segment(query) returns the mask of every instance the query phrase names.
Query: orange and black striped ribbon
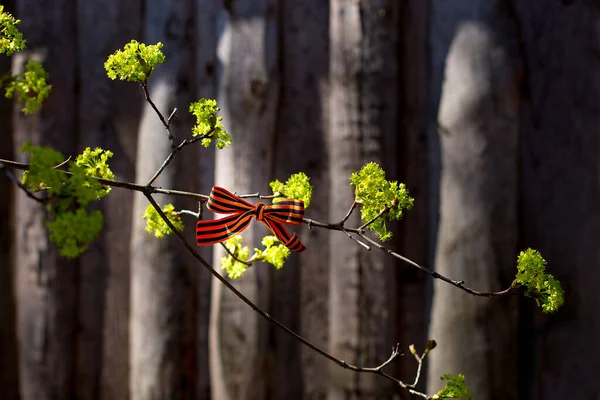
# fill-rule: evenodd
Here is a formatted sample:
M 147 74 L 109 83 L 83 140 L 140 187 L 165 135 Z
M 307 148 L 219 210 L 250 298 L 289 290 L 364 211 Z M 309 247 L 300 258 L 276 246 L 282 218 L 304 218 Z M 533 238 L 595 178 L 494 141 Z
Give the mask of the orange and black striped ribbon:
M 231 214 L 223 218 L 215 220 L 199 220 L 197 224 L 196 235 L 198 246 L 214 244 L 221 242 L 236 234 L 241 232 L 247 228 L 254 216 L 258 221 L 263 222 L 276 237 L 287 247 L 293 251 L 301 252 L 306 249 L 295 233 L 291 235 L 282 224 L 298 225 L 302 224 L 304 213 L 304 202 L 300 200 L 286 199 L 267 206 L 261 202 L 254 205 L 233 194 L 225 189 L 217 186 L 213 186 L 208 201 L 208 209 L 216 213 Z

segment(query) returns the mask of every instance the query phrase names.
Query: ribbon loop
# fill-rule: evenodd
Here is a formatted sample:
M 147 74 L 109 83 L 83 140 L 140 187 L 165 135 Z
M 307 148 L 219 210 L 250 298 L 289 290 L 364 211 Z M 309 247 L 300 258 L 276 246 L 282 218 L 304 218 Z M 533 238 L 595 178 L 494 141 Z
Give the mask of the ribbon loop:
M 304 202 L 300 200 L 286 199 L 270 205 L 260 202 L 254 205 L 246 201 L 223 188 L 214 186 L 209 197 L 207 208 L 216 213 L 231 214 L 223 218 L 214 220 L 198 220 L 196 231 L 197 244 L 200 246 L 218 243 L 223 241 L 247 228 L 253 217 L 265 224 L 274 235 L 287 247 L 292 251 L 301 252 L 306 249 L 295 233 L 290 234 L 283 224 L 299 225 L 303 222 L 304 210 Z

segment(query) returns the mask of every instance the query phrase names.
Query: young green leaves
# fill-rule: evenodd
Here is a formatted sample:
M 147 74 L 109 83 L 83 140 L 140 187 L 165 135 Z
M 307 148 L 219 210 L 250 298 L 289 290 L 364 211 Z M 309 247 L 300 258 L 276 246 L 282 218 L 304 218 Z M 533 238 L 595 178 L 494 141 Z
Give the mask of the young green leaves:
M 34 114 L 41 106 L 43 101 L 49 96 L 52 86 L 47 83 L 48 78 L 48 74 L 40 63 L 30 60 L 26 63 L 26 68 L 24 72 L 3 79 L 7 98 L 13 98 L 14 94 L 18 93 L 18 101 L 25 104 L 22 110 L 26 114 Z
M 544 313 L 550 313 L 556 311 L 564 302 L 564 294 L 559 281 L 555 279 L 552 275 L 545 272 L 546 265 L 546 261 L 537 250 L 529 249 L 525 251 L 521 251 L 518 257 L 517 264 L 517 273 L 515 281 L 513 283 L 513 287 L 523 286 L 525 289 L 525 295 L 534 298 L 539 306 L 540 304 Z
M 105 69 L 109 78 L 139 83 L 145 83 L 152 74 L 157 65 L 165 62 L 165 57 L 161 50 L 163 46 L 160 41 L 155 45 L 147 45 L 134 40 L 126 44 L 123 50 L 118 50 L 110 56 L 104 64 Z
M 249 258 L 250 251 L 248 247 L 242 245 L 242 236 L 238 234 L 224 242 L 229 254 L 221 259 L 222 269 L 225 270 L 230 278 L 235 279 L 240 278 L 250 265 L 255 262 L 265 262 L 271 264 L 277 269 L 281 269 L 286 260 L 290 254 L 290 250 L 285 246 L 274 236 L 265 236 L 261 242 L 265 249 L 254 248 L 254 254 Z
M 409 194 L 405 184 L 386 180 L 385 173 L 377 163 L 371 162 L 364 166 L 360 171 L 352 173 L 350 177 L 351 186 L 355 187 L 355 201 L 361 205 L 361 218 L 364 223 L 368 225 L 366 227 L 377 234 L 382 242 L 391 238 L 392 234 L 387 228 L 386 223 L 391 220 L 396 220 L 400 219 L 404 210 L 411 210 L 414 200 Z
M 171 234 L 172 232 L 168 225 L 164 221 L 152 205 L 148 205 L 146 208 L 142 218 L 147 221 L 145 229 L 148 233 L 154 234 L 156 238 L 163 238 Z M 162 210 L 169 220 L 178 231 L 183 231 L 184 227 L 183 222 L 179 214 L 175 210 L 174 206 L 171 204 L 167 204 L 162 209 Z
M 5 75 L 0 81 L 0 85 L 5 87 L 5 94 L 7 98 L 13 98 L 14 94 L 18 93 L 18 101 L 25 104 L 22 110 L 25 114 L 31 114 L 36 112 L 40 107 L 42 103 L 49 95 L 52 86 L 47 83 L 48 75 L 40 63 L 29 59 L 25 67 L 25 71 L 21 73 L 13 75 Z M 20 20 L 15 19 L 12 15 L 4 11 L 4 6 L 0 5 L 0 53 L 4 53 L 9 56 L 16 52 L 23 51 L 27 45 L 22 35 L 16 27 Z
M 456 375 L 449 374 L 445 374 L 440 378 L 442 381 L 446 381 L 445 387 L 432 396 L 432 399 L 446 399 L 469 400 L 471 399 L 471 394 L 470 390 L 465 385 L 465 379 L 464 375 L 460 374 Z
M 206 136 L 201 140 L 201 144 L 205 147 L 208 147 L 211 143 L 212 139 L 216 139 L 216 147 L 219 149 L 223 149 L 231 144 L 231 137 L 222 125 L 222 117 L 216 115 L 220 110 L 215 100 L 212 100 L 203 98 L 198 101 L 191 103 L 189 110 L 196 118 L 196 123 L 192 129 L 192 136 L 196 137 L 201 136 Z
M 16 26 L 22 21 L 14 18 L 10 13 L 4 11 L 4 6 L 0 5 L 0 53 L 4 53 L 9 56 L 16 52 L 21 51 L 25 49 L 25 41 Z
M 272 181 L 269 185 L 275 197 L 273 202 L 279 201 L 285 198 L 290 198 L 303 201 L 306 209 L 310 204 L 313 191 L 313 187 L 310 183 L 310 178 L 305 173 L 301 172 L 300 173 L 292 174 L 284 184 L 278 180 Z
M 103 225 L 103 217 L 100 211 L 95 210 L 90 213 L 86 211 L 87 205 L 92 201 L 101 199 L 108 194 L 109 188 L 99 182 L 96 178 L 103 178 L 110 179 L 114 176 L 107 164 L 108 159 L 112 156 L 111 152 L 97 148 L 93 150 L 86 148 L 82 154 L 67 164 L 70 176 L 55 167 L 64 160 L 63 155 L 55 150 L 26 143 L 21 150 L 28 153 L 30 161 L 30 169 L 23 174 L 22 182 L 29 191 L 45 191 L 48 199 L 46 204 L 50 217 L 46 224 L 50 234 L 50 240 L 55 243 L 60 253 L 64 256 L 70 258 L 76 257 L 86 250 L 90 242 L 97 236 Z

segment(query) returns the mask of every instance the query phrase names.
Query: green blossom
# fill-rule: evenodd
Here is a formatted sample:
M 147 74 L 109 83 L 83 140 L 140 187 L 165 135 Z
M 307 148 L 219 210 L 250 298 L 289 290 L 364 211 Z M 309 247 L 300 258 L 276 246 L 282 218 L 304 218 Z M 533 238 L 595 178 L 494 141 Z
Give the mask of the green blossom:
M 97 147 L 93 150 L 89 147 L 87 147 L 82 154 L 78 155 L 75 161 L 75 165 L 84 171 L 85 176 L 106 179 L 110 180 L 114 179 L 114 175 L 108 164 L 108 159 L 112 157 L 113 153 L 110 151 Z M 111 187 L 101 184 L 95 180 L 88 179 L 84 186 L 89 188 L 93 188 L 96 194 L 96 199 L 99 199 L 109 194 L 111 190 Z
M 229 134 L 224 128 L 222 124 L 222 117 L 216 115 L 220 110 L 215 100 L 202 98 L 198 102 L 191 102 L 189 110 L 196 118 L 196 123 L 192 129 L 192 136 L 207 136 L 201 139 L 201 143 L 204 147 L 208 147 L 211 143 L 212 139 L 216 139 L 216 148 L 222 149 L 230 145 L 232 140 Z
M 546 266 L 546 261 L 537 250 L 531 249 L 525 251 L 521 251 L 518 257 L 517 264 L 517 274 L 513 286 L 524 286 L 526 295 L 535 299 L 538 304 L 541 305 L 543 312 L 548 313 L 556 311 L 564 302 L 564 294 L 559 281 L 555 279 L 552 275 L 545 272 Z
M 247 269 L 248 265 L 245 264 L 237 260 L 248 260 L 249 248 L 246 246 L 242 246 L 242 237 L 238 234 L 229 238 L 224 244 L 231 254 L 235 255 L 235 258 L 230 255 L 229 254 L 221 259 L 221 265 L 223 270 L 225 270 L 230 278 L 236 279 L 241 277 Z
M 14 18 L 10 13 L 4 11 L 4 6 L 0 5 L 0 53 L 4 53 L 9 56 L 16 52 L 24 50 L 26 46 L 26 43 L 16 26 L 22 21 Z
M 25 114 L 30 114 L 34 113 L 41 107 L 42 103 L 49 95 L 52 86 L 47 83 L 48 75 L 40 63 L 30 60 L 27 62 L 25 72 L 21 73 L 5 79 L 6 98 L 13 98 L 15 92 L 18 93 L 18 101 L 26 105 L 22 110 Z
M 446 374 L 439 378 L 443 381 L 447 381 L 445 387 L 434 395 L 431 397 L 434 399 L 443 399 L 448 398 L 460 400 L 464 399 L 469 400 L 471 399 L 471 393 L 469 389 L 465 386 L 465 379 L 464 375 L 460 374 L 456 375 Z
M 152 233 L 158 238 L 162 238 L 171 234 L 172 232 L 168 225 L 164 221 L 152 205 L 148 205 L 146 208 L 142 218 L 147 221 L 145 229 L 148 233 Z M 162 210 L 169 220 L 177 230 L 182 231 L 184 228 L 183 222 L 179 214 L 175 210 L 174 206 L 171 204 L 167 204 L 162 209 Z
M 25 143 L 21 149 L 29 155 L 30 169 L 23 175 L 22 182 L 28 190 L 37 191 L 44 190 L 47 194 L 47 208 L 49 212 L 50 218 L 46 223 L 50 233 L 50 240 L 56 245 L 61 255 L 71 258 L 76 257 L 87 249 L 90 242 L 97 236 L 103 225 L 103 217 L 101 212 L 96 210 L 88 214 L 86 208 L 89 202 L 100 199 L 109 193 L 107 188 L 95 179 L 97 170 L 103 171 L 103 176 L 113 176 L 106 162 L 110 153 L 98 148 L 93 151 L 87 149 L 72 162 L 68 164 L 69 175 L 56 168 L 65 159 L 62 154 L 52 149 Z
M 360 171 L 352 173 L 350 177 L 351 182 L 351 186 L 355 187 L 355 201 L 361 205 L 361 219 L 365 223 L 370 221 L 382 212 L 385 212 L 383 216 L 379 218 L 367 227 L 378 234 L 380 240 L 385 241 L 391 238 L 392 234 L 387 228 L 386 223 L 391 220 L 399 220 L 402 216 L 403 210 L 410 210 L 413 205 L 414 199 L 410 196 L 405 184 L 386 180 L 385 173 L 377 163 L 371 162 L 364 166 Z
M 103 216 L 101 212 L 96 210 L 88 214 L 85 209 L 79 208 L 74 212 L 66 211 L 55 216 L 54 219 L 46 221 L 46 225 L 49 231 L 49 239 L 56 244 L 60 254 L 68 258 L 75 258 L 88 249 L 89 244 L 98 234 L 102 228 L 103 224 Z
M 270 182 L 270 186 L 275 196 L 278 196 L 272 201 L 276 202 L 286 198 L 290 198 L 304 201 L 305 208 L 307 208 L 310 204 L 313 191 L 313 187 L 310 183 L 310 178 L 305 173 L 301 172 L 291 175 L 285 183 L 285 184 L 277 180 Z
M 290 256 L 290 250 L 282 244 L 279 241 L 276 236 L 265 236 L 262 240 L 262 244 L 266 248 L 263 250 L 255 248 L 255 253 L 251 259 L 253 261 L 263 261 L 272 264 L 276 269 L 280 269 L 283 267 L 285 260 Z
M 126 44 L 123 50 L 118 50 L 110 56 L 104 64 L 105 69 L 109 78 L 140 83 L 145 83 L 152 74 L 158 63 L 164 63 L 166 59 L 161 49 L 163 45 L 160 41 L 155 45 L 147 45 L 134 40 Z

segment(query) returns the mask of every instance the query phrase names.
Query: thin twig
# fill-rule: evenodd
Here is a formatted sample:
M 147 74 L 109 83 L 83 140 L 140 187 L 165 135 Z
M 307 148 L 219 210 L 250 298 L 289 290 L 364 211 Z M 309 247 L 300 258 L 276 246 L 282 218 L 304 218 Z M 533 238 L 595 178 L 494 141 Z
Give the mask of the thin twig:
M 303 222 L 309 226 L 348 233 L 354 233 L 358 235 L 367 242 L 384 252 L 426 273 L 435 279 L 439 279 L 460 289 L 472 295 L 485 297 L 500 296 L 511 294 L 518 294 L 517 290 L 511 287 L 501 291 L 493 292 L 480 292 L 463 285 L 464 281 L 453 280 L 445 276 L 427 268 L 389 249 L 372 239 L 358 228 L 347 228 L 339 223 L 325 223 L 310 219 L 304 217 Z M 209 196 L 197 193 L 174 190 L 168 190 L 152 186 L 144 186 L 126 182 L 96 178 L 102 184 L 114 187 L 118 187 L 145 193 L 171 195 L 189 198 L 202 202 L 208 201 Z M 7 160 L 0 159 L 0 161 L 9 167 L 24 170 L 28 170 L 30 165 Z M 65 174 L 70 175 L 70 172 L 61 170 Z M 266 196 L 260 196 L 260 198 L 266 198 Z M 368 245 L 362 243 L 363 247 Z
M 58 169 L 62 167 L 68 163 L 71 159 L 73 157 L 69 156 L 68 155 L 67 159 L 66 159 L 62 162 L 54 167 L 56 169 Z
M 237 197 L 244 198 L 250 198 L 269 199 L 273 199 L 277 197 L 281 197 L 283 196 L 271 195 L 261 195 L 257 192 L 258 193 L 248 194 L 244 194 L 238 195 L 236 194 Z
M 176 190 L 164 189 L 153 186 L 145 186 L 127 182 L 100 178 L 93 178 L 96 179 L 102 184 L 113 187 L 117 187 L 135 191 L 144 192 L 148 191 L 153 194 L 162 194 L 190 198 L 202 202 L 208 201 L 209 196 L 197 193 Z M 0 162 L 4 163 L 8 167 L 23 170 L 29 170 L 30 166 L 29 164 L 0 159 Z M 67 175 L 72 175 L 70 172 L 62 170 L 59 171 Z
M 355 241 L 360 245 L 364 247 L 367 251 L 371 251 L 371 247 L 365 243 L 352 236 L 346 229 L 342 228 L 341 230 L 351 239 Z
M 364 232 L 365 228 L 366 228 L 369 226 L 384 215 L 388 213 L 390 209 L 387 207 L 386 207 L 377 215 L 370 220 L 359 227 L 358 229 L 360 232 Z
M 158 116 L 166 130 L 168 138 L 171 143 L 171 146 L 174 147 L 174 137 L 170 129 L 170 125 L 165 119 L 161 112 L 158 109 L 150 97 L 147 85 L 145 82 L 140 84 L 144 92 L 145 99 L 150 105 Z
M 341 221 L 340 220 L 340 225 L 343 225 L 349 218 L 355 209 L 357 205 L 357 202 L 355 201 L 354 200 L 350 208 L 347 213 Z
M 188 215 L 192 216 L 196 219 L 199 219 L 199 212 L 195 212 L 190 210 L 180 210 L 176 212 L 179 215 Z
M 145 191 L 144 194 L 148 200 L 167 225 L 192 256 L 217 279 L 246 304 L 265 319 L 276 326 L 281 329 L 312 350 L 343 368 L 358 372 L 373 373 L 384 377 L 396 383 L 410 392 L 425 398 L 430 398 L 426 394 L 418 392 L 413 389 L 407 384 L 382 371 L 380 367 L 368 368 L 360 367 L 349 364 L 344 361 L 337 358 L 309 341 L 275 319 L 268 314 L 250 300 L 238 290 L 226 279 L 215 270 L 208 262 L 204 260 L 189 242 L 185 238 L 173 225 L 153 198 L 150 192 Z
M 14 182 L 28 197 L 37 202 L 44 205 L 48 202 L 45 199 L 39 198 L 33 194 L 30 190 L 25 187 L 21 182 L 12 172 L 8 167 L 7 169 L 7 164 L 0 160 L 0 169 L 4 171 L 8 178 Z
M 428 274 L 435 279 L 439 279 L 456 287 L 472 295 L 486 297 L 501 296 L 506 295 L 514 289 L 511 287 L 501 291 L 495 292 L 480 292 L 465 286 L 464 285 L 464 281 L 458 281 L 450 279 L 415 262 L 387 248 L 370 238 L 365 233 L 358 233 L 362 238 L 382 251 L 411 265 Z
M 252 262 L 250 262 L 243 260 L 239 259 L 236 254 L 235 254 L 227 247 L 225 243 L 221 242 L 220 243 L 221 245 L 232 258 L 238 262 L 239 262 L 246 265 L 247 266 L 252 266 Z
M 152 185 L 154 182 L 169 164 L 172 160 L 176 154 L 178 152 L 186 146 L 194 143 L 205 138 L 212 136 L 214 132 L 214 127 L 211 131 L 205 134 L 188 139 L 183 140 L 177 147 L 173 147 L 170 153 L 155 173 L 148 182 L 147 185 Z

